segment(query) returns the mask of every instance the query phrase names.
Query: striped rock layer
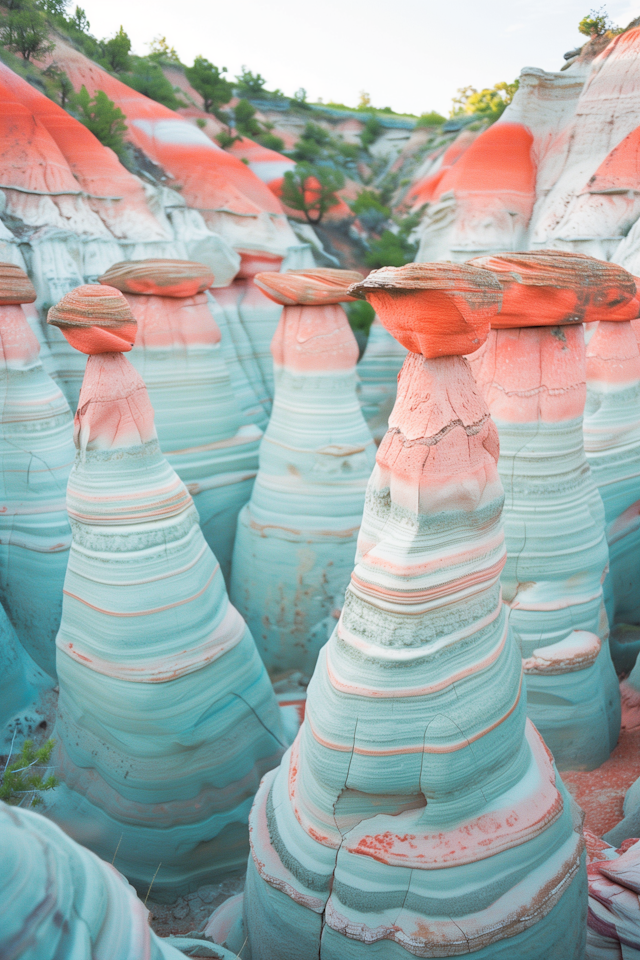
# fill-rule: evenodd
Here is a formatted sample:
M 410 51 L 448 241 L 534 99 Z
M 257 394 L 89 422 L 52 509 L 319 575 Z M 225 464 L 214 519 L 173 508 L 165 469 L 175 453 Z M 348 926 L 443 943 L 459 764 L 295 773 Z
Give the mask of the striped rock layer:
M 398 374 L 406 356 L 406 349 L 399 344 L 376 317 L 370 329 L 365 351 L 357 367 L 358 379 L 358 394 L 363 414 L 376 443 L 381 441 L 388 426 L 388 420 L 396 398 Z
M 316 305 L 285 306 L 272 345 L 276 387 L 272 414 L 260 448 L 260 466 L 250 502 L 240 514 L 233 557 L 231 597 L 249 625 L 268 670 L 274 674 L 295 668 L 310 676 L 320 649 L 332 631 L 351 572 L 367 482 L 374 461 L 375 447 L 357 401 L 355 367 L 359 351 L 344 310 L 338 303 L 326 303 L 323 290 Z M 261 274 L 256 279 L 273 294 L 278 284 L 307 298 L 309 279 L 303 275 Z M 342 300 L 351 278 L 342 276 Z
M 57 773 L 64 782 L 56 791 L 51 814 L 108 861 L 118 846 L 118 866 L 139 889 L 146 889 L 160 864 L 153 895 L 170 898 L 238 866 L 246 854 L 248 809 L 261 776 L 279 760 L 283 747 L 278 706 L 248 628 L 228 599 L 219 564 L 202 535 L 191 495 L 159 450 L 151 403 L 140 375 L 120 352 L 89 356 L 75 424 L 77 455 L 68 485 L 67 506 L 74 536 L 64 589 L 63 616 L 56 644 L 60 691 L 57 727 Z
M 65 506 L 66 487 L 74 456 L 72 419 L 68 404 L 58 387 L 44 371 L 39 356 L 40 349 L 20 303 L 0 304 L 0 462 L 3 478 L 0 509 L 0 600 L 25 649 L 42 669 L 55 677 L 55 638 L 60 623 L 63 585 L 71 541 L 71 534 Z M 30 294 L 27 289 L 20 293 L 16 284 L 4 285 L 8 265 L 1 264 L 0 301 Z M 20 271 L 19 282 L 26 288 L 27 277 Z
M 0 952 L 2 956 L 27 960 L 60 960 L 73 957 L 109 958 L 121 960 L 181 960 L 183 953 L 159 939 L 151 929 L 148 912 L 124 878 L 112 867 L 72 840 L 57 826 L 39 814 L 3 804 L 0 808 L 0 856 L 3 866 L 0 878 L 0 895 L 4 904 L 0 921 Z
M 252 960 L 284 960 L 471 956 L 483 959 L 584 956 L 586 885 L 579 825 L 572 820 L 571 803 L 540 736 L 526 718 L 521 660 L 501 600 L 499 576 L 506 558 L 501 522 L 503 492 L 497 470 L 498 435 L 464 357 L 430 358 L 409 353 L 399 378 L 398 398 L 369 483 L 355 566 L 339 623 L 320 656 L 309 690 L 304 725 L 278 770 L 264 778 L 250 817 L 252 850 L 244 899 L 245 923 Z M 425 311 L 420 325 L 427 327 L 431 318 Z
M 474 375 L 485 396 L 500 437 L 499 471 L 505 490 L 504 518 L 507 559 L 501 580 L 512 627 L 520 645 L 527 676 L 528 711 L 561 769 L 593 769 L 605 761 L 617 742 L 620 725 L 619 690 L 608 647 L 608 629 L 601 588 L 608 561 L 604 508 L 584 453 L 582 422 L 586 393 L 585 345 L 582 323 L 563 326 L 492 330 L 484 349 L 470 358 Z
M 607 541 L 609 548 L 609 572 L 604 587 L 609 624 L 640 625 L 640 353 L 631 323 L 600 321 L 587 347 L 587 395 L 583 430 L 586 456 L 604 504 Z M 623 629 L 615 632 L 611 644 L 612 657 L 618 672 L 629 672 L 633 667 L 640 645 L 636 632 Z M 636 634 L 634 639 L 623 642 L 630 634 Z
M 116 265 L 100 279 L 123 290 L 139 329 L 131 360 L 144 379 L 155 414 L 155 424 L 163 454 L 187 486 L 200 516 L 200 526 L 207 542 L 219 561 L 225 581 L 229 582 L 232 552 L 238 514 L 249 499 L 258 467 L 258 449 L 262 433 L 255 425 L 242 425 L 240 411 L 221 350 L 221 334 L 210 311 L 204 291 L 213 278 L 200 264 L 155 260 Z

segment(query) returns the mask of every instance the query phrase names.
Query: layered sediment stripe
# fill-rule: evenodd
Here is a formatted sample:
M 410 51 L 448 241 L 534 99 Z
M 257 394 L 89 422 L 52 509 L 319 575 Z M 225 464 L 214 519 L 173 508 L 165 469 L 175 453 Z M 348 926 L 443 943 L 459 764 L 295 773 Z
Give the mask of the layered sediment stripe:
M 608 563 L 603 505 L 584 454 L 582 418 L 587 392 L 586 354 L 582 321 L 608 318 L 607 326 L 625 326 L 638 310 L 634 278 L 616 265 L 560 251 L 478 257 L 473 263 L 492 270 L 503 288 L 503 306 L 484 348 L 469 359 L 499 430 L 500 440 L 499 472 L 505 488 L 505 534 L 508 558 L 501 577 L 512 626 L 518 635 L 528 677 L 528 710 L 562 768 L 595 767 L 605 760 L 617 741 L 620 721 L 618 687 L 609 651 L 607 629 L 602 620 L 602 584 Z M 602 716 L 608 719 L 603 732 Z
M 60 622 L 63 585 L 71 537 L 65 505 L 65 490 L 74 455 L 72 420 L 68 405 L 60 390 L 44 372 L 39 357 L 39 346 L 20 304 L 35 300 L 35 292 L 26 274 L 12 264 L 0 264 L 0 463 L 3 479 L 2 500 L 0 504 L 0 598 L 23 646 L 41 668 L 55 676 L 55 638 Z
M 640 543 L 640 526 L 638 519 L 640 512 L 640 353 L 631 323 L 600 320 L 587 347 L 587 399 L 584 423 L 585 452 L 605 508 L 606 531 L 610 554 L 609 573 L 604 587 L 608 619 L 613 628 L 615 623 L 640 624 L 640 602 L 637 597 L 640 586 L 640 565 L 638 558 Z M 640 639 L 621 645 L 614 630 L 611 652 L 617 670 L 626 672 L 632 667 L 640 647 Z

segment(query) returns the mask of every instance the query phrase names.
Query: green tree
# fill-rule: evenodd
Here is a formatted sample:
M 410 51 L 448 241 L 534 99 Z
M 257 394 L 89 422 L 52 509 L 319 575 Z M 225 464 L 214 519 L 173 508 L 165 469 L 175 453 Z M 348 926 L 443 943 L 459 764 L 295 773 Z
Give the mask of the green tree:
M 129 70 L 130 66 L 130 59 L 131 41 L 121 25 L 119 31 L 110 39 L 104 43 L 104 56 L 111 69 L 115 72 L 121 72 Z
M 285 144 L 283 139 L 269 131 L 265 131 L 258 136 L 258 142 L 266 148 L 279 152 L 284 151 Z
M 39 5 L 46 13 L 55 17 L 66 17 L 66 11 L 69 4 L 70 0 L 39 0 Z
M 52 92 L 59 103 L 61 107 L 65 108 L 73 96 L 74 90 L 72 83 L 65 71 L 61 70 L 54 62 L 47 69 L 43 71 L 43 75 L 50 83 L 50 96 Z
M 89 33 L 90 25 L 84 9 L 76 5 L 73 16 L 69 22 L 75 29 L 83 33 Z
M 235 126 L 238 132 L 243 136 L 251 137 L 255 138 L 264 130 L 255 118 L 256 111 L 246 99 L 240 99 L 234 108 Z
M 367 337 L 375 315 L 374 308 L 366 301 L 360 300 L 343 304 L 351 327 L 355 331 L 362 331 Z
M 227 73 L 226 66 L 220 69 L 201 55 L 195 58 L 193 66 L 185 68 L 185 73 L 190 85 L 203 97 L 204 111 L 218 115 L 221 107 L 229 102 L 233 93 L 232 84 L 222 76 Z
M 379 120 L 372 114 L 367 119 L 363 130 L 360 134 L 360 140 L 363 148 L 366 149 L 373 144 L 382 132 L 383 128 Z
M 98 90 L 92 99 L 84 85 L 80 91 L 73 99 L 73 104 L 79 115 L 79 119 L 96 137 L 101 143 L 110 148 L 121 157 L 125 154 L 124 135 L 127 129 L 124 113 L 108 97 L 104 91 Z
M 604 6 L 597 9 L 591 9 L 588 15 L 583 18 L 578 25 L 578 29 L 581 34 L 591 38 L 604 35 L 607 31 L 616 29 L 608 14 Z
M 0 785 L 0 800 L 10 805 L 23 805 L 25 801 L 31 794 L 31 802 L 25 805 L 32 807 L 39 805 L 42 801 L 40 793 L 51 789 L 58 785 L 58 779 L 52 775 L 46 777 L 37 769 L 48 764 L 55 741 L 50 738 L 42 747 L 35 749 L 31 740 L 25 740 L 20 753 L 12 763 L 6 765 Z
M 159 62 L 163 62 L 179 64 L 181 63 L 180 59 L 174 47 L 169 45 L 165 36 L 158 35 L 148 46 L 150 47 L 149 59 Z
M 25 61 L 40 60 L 55 47 L 55 43 L 49 39 L 49 31 L 45 16 L 41 9 L 34 4 L 32 0 L 10 0 L 9 7 L 7 14 L 0 18 L 0 44 L 14 52 L 20 53 Z
M 285 172 L 282 193 L 282 199 L 284 204 L 295 210 L 303 212 L 308 222 L 315 225 L 320 223 L 325 213 L 340 202 L 336 192 L 345 186 L 345 175 L 338 169 L 327 166 L 314 166 L 306 161 L 297 164 L 294 170 Z
M 493 122 L 497 120 L 511 102 L 519 86 L 519 82 L 516 78 L 512 83 L 501 81 L 492 88 L 485 88 L 479 91 L 474 86 L 468 86 L 458 89 L 457 96 L 453 98 L 450 116 L 454 117 L 465 114 L 474 114 L 486 117 Z
M 259 73 L 255 74 L 250 71 L 243 64 L 241 74 L 236 76 L 238 92 L 242 97 L 253 96 L 258 96 L 264 92 L 266 81 Z
M 174 110 L 181 106 L 185 106 L 184 102 L 178 99 L 171 84 L 164 74 L 159 64 L 146 58 L 140 58 L 136 60 L 132 74 L 121 74 L 119 79 L 130 87 L 150 98 Z
M 312 122 L 307 122 L 302 134 L 296 143 L 294 150 L 290 154 L 291 158 L 301 163 L 313 163 L 322 158 L 329 158 L 331 151 L 332 137 L 322 126 Z
M 445 122 L 445 117 L 440 114 L 436 111 L 429 111 L 431 112 L 424 113 L 419 117 L 415 127 L 429 127 L 441 125 Z
M 390 217 L 391 213 L 390 208 L 382 203 L 379 194 L 370 189 L 364 189 L 358 195 L 355 200 L 350 205 L 351 209 L 354 214 L 367 229 L 378 232 Z

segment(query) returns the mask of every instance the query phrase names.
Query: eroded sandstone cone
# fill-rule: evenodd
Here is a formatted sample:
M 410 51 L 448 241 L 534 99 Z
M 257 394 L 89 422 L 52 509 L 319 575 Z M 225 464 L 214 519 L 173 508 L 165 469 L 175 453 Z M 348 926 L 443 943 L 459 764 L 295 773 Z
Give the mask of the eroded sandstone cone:
M 340 301 L 348 299 L 348 284 L 362 276 L 351 271 L 319 270 L 258 274 L 256 279 L 271 296 L 287 302 L 271 345 L 276 381 L 273 411 L 260 448 L 260 467 L 251 499 L 240 515 L 233 560 L 231 597 L 251 628 L 266 666 L 273 674 L 295 669 L 311 675 L 319 651 L 332 631 L 350 575 L 367 482 L 375 456 L 374 442 L 362 416 L 356 394 L 357 345 Z
M 229 601 L 218 562 L 202 536 L 192 496 L 159 450 L 152 409 L 141 375 L 123 354 L 132 344 L 113 334 L 123 328 L 135 332 L 127 302 L 121 292 L 105 286 L 79 288 L 54 310 L 54 319 L 63 318 L 63 332 L 72 339 L 81 331 L 80 350 L 90 352 L 75 420 L 76 459 L 66 493 L 73 538 L 64 589 L 63 616 L 56 642 L 60 694 L 56 735 L 56 771 L 61 780 L 48 813 L 109 861 L 118 848 L 116 866 L 142 891 L 154 880 L 154 895 L 170 899 L 241 865 L 247 845 L 246 816 L 261 775 L 278 761 L 284 746 L 279 707 L 247 626 Z
M 501 521 L 503 490 L 497 470 L 498 434 L 461 350 L 481 343 L 500 304 L 500 286 L 481 270 L 454 269 L 448 264 L 425 264 L 384 271 L 385 289 L 366 281 L 358 287 L 377 307 L 382 323 L 425 351 L 409 353 L 399 378 L 398 397 L 369 482 L 355 565 L 339 622 L 321 654 L 309 688 L 304 725 L 278 770 L 264 778 L 250 817 L 252 849 L 244 900 L 244 918 L 252 960 L 341 960 L 372 955 L 387 960 L 406 954 L 419 957 L 470 956 L 485 960 L 512 960 L 517 956 L 582 958 L 586 931 L 586 879 L 580 823 L 541 737 L 526 719 L 521 660 L 501 599 L 500 574 L 506 556 Z M 434 293 L 434 311 L 430 311 L 424 290 Z
M 162 451 L 194 497 L 204 536 L 220 563 L 225 581 L 229 583 L 233 545 L 238 514 L 249 499 L 258 467 L 258 448 L 263 432 L 254 424 L 243 424 L 241 411 L 221 349 L 221 333 L 210 311 L 206 291 L 214 280 L 212 272 L 204 264 L 188 261 L 151 259 L 117 263 L 100 279 L 122 290 L 138 326 L 137 340 L 130 359 L 143 378 L 155 412 L 155 423 Z
M 503 288 L 503 305 L 483 350 L 468 358 L 501 435 L 499 469 L 506 495 L 504 516 L 507 560 L 502 576 L 504 599 L 510 609 L 510 624 L 519 638 L 527 676 L 528 711 L 561 769 L 593 769 L 605 761 L 617 742 L 620 726 L 619 688 L 609 652 L 607 621 L 601 586 L 608 563 L 604 508 L 585 456 L 582 429 L 586 390 L 586 357 L 583 322 L 610 317 L 620 322 L 637 312 L 633 279 L 618 266 L 559 251 L 479 257 L 471 263 L 491 270 Z
M 36 293 L 25 272 L 11 263 L 0 263 L 0 467 L 3 479 L 0 518 L 0 599 L 22 645 L 39 666 L 51 676 L 55 676 L 55 638 L 60 622 L 63 585 L 71 538 L 65 503 L 66 484 L 73 460 L 72 419 L 68 405 L 59 388 L 43 370 L 38 342 L 28 323 L 22 304 L 34 302 Z

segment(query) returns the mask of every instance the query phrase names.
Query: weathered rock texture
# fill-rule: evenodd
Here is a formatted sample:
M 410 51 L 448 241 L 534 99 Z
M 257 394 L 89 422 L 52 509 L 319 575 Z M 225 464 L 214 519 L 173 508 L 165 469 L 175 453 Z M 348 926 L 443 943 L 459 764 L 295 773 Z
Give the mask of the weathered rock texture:
M 148 260 L 118 263 L 100 278 L 101 283 L 112 285 L 124 293 L 139 327 L 136 342 L 130 360 L 143 377 L 155 414 L 155 424 L 162 452 L 189 489 L 200 517 L 200 526 L 207 542 L 218 559 L 225 581 L 229 582 L 232 552 L 238 514 L 249 499 L 258 467 L 258 449 L 262 433 L 257 426 L 243 426 L 239 406 L 221 350 L 221 334 L 210 311 L 205 293 L 215 279 L 204 265 L 187 261 Z
M 355 566 L 339 623 L 320 657 L 309 690 L 305 722 L 279 769 L 264 778 L 250 817 L 252 849 L 244 901 L 246 930 L 253 960 L 284 960 L 468 956 L 488 959 L 584 956 L 586 884 L 580 828 L 572 819 L 571 803 L 542 740 L 526 716 L 521 661 L 500 596 L 500 572 L 506 559 L 501 520 L 503 493 L 497 470 L 498 435 L 461 351 L 480 347 L 500 302 L 500 286 L 489 272 L 466 266 L 433 264 L 377 271 L 354 290 L 367 297 L 387 327 L 423 350 L 409 353 L 400 376 L 398 398 L 370 481 Z
M 613 633 L 611 644 L 612 657 L 617 670 L 627 672 L 632 669 L 640 647 L 640 629 L 633 630 L 632 626 L 640 627 L 640 353 L 631 323 L 627 321 L 614 323 L 601 320 L 587 346 L 587 396 L 584 424 L 584 438 L 586 455 L 604 504 L 610 568 L 604 587 L 607 612 L 610 626 L 621 625 Z
M 581 54 L 559 73 L 527 67 L 522 71 L 518 92 L 499 120 L 470 142 L 461 142 L 441 169 L 413 185 L 414 204 L 427 203 L 419 232 L 422 237 L 417 259 L 461 259 L 482 253 L 552 248 L 581 252 L 607 260 L 612 259 L 640 274 L 640 152 L 640 100 L 637 93 L 640 80 L 640 28 L 635 26 L 612 39 L 597 37 L 586 44 Z
M 248 807 L 261 776 L 279 759 L 284 745 L 277 703 L 248 628 L 228 600 L 219 564 L 204 540 L 190 493 L 161 454 L 154 425 L 153 410 L 140 375 L 118 350 L 131 349 L 136 324 L 123 293 L 105 285 L 72 291 L 49 315 L 76 347 L 90 354 L 75 421 L 76 460 L 69 480 L 67 505 L 74 535 L 64 590 L 63 617 L 56 644 L 60 692 L 57 730 L 57 772 L 64 782 L 56 791 L 52 813 L 76 836 L 110 861 L 118 847 L 118 865 L 137 888 L 146 890 L 155 872 L 154 898 L 171 897 L 239 866 L 246 852 Z
M 0 512 L 0 599 L 24 647 L 40 667 L 55 676 L 55 639 L 61 617 L 62 591 L 71 540 L 71 535 L 65 507 L 66 484 L 73 461 L 72 418 L 68 405 L 59 388 L 44 371 L 39 358 L 39 344 L 29 326 L 21 304 L 35 300 L 35 291 L 24 271 L 12 264 L 0 262 L 0 463 L 2 471 L 2 502 Z
M 49 347 L 45 369 L 59 381 L 72 406 L 76 406 L 84 369 L 83 359 L 56 329 L 46 324 L 46 309 L 79 284 L 93 282 L 112 264 L 120 260 L 162 256 L 198 259 L 214 270 L 217 285 L 227 285 L 237 271 L 241 257 L 206 225 L 202 214 L 191 208 L 177 190 L 145 184 L 124 168 L 112 151 L 101 144 L 82 124 L 4 65 L 0 63 L 0 90 L 4 109 L 0 124 L 0 144 L 3 161 L 1 185 L 7 216 L 0 227 L 0 258 L 27 267 L 38 294 L 37 304 L 43 324 L 36 327 L 39 339 Z M 128 89 L 95 66 L 95 71 L 123 89 Z M 200 135 L 200 131 L 176 117 L 177 124 Z M 146 105 L 155 103 L 132 91 L 128 91 Z M 62 66 L 62 48 L 56 48 L 57 66 Z M 88 63 L 76 50 L 72 53 Z
M 357 367 L 358 379 L 358 394 L 364 416 L 375 440 L 379 443 L 387 430 L 389 417 L 396 398 L 398 374 L 406 356 L 406 351 L 390 334 L 376 317 L 371 327 L 364 354 Z
M 503 286 L 503 305 L 484 349 L 470 358 L 474 375 L 484 394 L 500 436 L 499 470 L 506 494 L 504 514 L 507 560 L 502 576 L 504 599 L 510 610 L 510 622 L 521 648 L 527 680 L 528 711 L 561 769 L 593 769 L 606 760 L 616 743 L 620 727 L 619 689 L 608 646 L 608 629 L 601 588 L 608 562 L 603 504 L 585 458 L 582 425 L 586 393 L 586 363 L 583 324 L 599 318 L 626 319 L 637 309 L 634 281 L 623 269 L 582 256 L 551 251 L 537 254 L 517 254 L 478 258 L 472 263 L 491 270 Z
M 184 953 L 163 942 L 151 931 L 148 912 L 124 878 L 112 867 L 65 835 L 60 828 L 39 814 L 1 803 L 0 808 L 0 856 L 3 866 L 0 876 L 0 890 L 3 906 L 0 922 L 0 953 L 3 957 L 24 960 L 68 960 L 72 958 L 108 958 L 116 960 L 182 960 Z
M 640 849 L 636 838 L 623 842 L 618 850 L 597 838 L 589 838 L 586 843 L 592 854 L 588 869 L 589 901 L 586 960 L 625 960 L 640 953 Z
M 347 286 L 362 277 L 353 271 L 321 270 L 257 274 L 256 284 L 284 308 L 272 345 L 276 387 L 273 411 L 260 450 L 260 467 L 251 499 L 240 515 L 233 560 L 231 597 L 249 625 L 268 670 L 277 674 L 295 668 L 310 676 L 319 651 L 331 634 L 351 572 L 367 482 L 375 458 L 375 446 L 361 412 L 356 393 L 357 344 L 340 303 L 348 299 Z

